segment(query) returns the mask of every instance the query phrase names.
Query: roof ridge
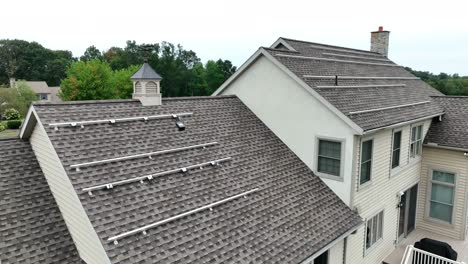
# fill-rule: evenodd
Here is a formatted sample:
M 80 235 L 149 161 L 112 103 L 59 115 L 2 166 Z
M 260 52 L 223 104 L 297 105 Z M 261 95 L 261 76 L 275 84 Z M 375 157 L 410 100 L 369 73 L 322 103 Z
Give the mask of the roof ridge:
M 56 102 L 52 103 L 48 102 L 33 102 L 33 106 L 38 106 L 69 105 L 78 105 L 95 104 L 118 103 L 141 102 L 137 99 L 110 99 L 108 100 L 90 100 L 72 101 Z M 194 96 L 172 97 L 163 97 L 162 100 L 164 101 L 187 100 L 192 100 L 213 99 L 217 99 L 234 98 L 238 96 L 234 95 L 218 95 L 216 96 Z
M 300 42 L 310 44 L 323 46 L 333 48 L 337 48 L 341 49 L 348 50 L 356 51 L 369 53 L 369 55 L 382 55 L 376 52 L 369 51 L 367 50 L 352 48 L 345 47 L 333 45 L 320 43 L 307 41 L 303 40 L 293 39 L 289 38 L 281 37 L 281 39 L 292 41 Z

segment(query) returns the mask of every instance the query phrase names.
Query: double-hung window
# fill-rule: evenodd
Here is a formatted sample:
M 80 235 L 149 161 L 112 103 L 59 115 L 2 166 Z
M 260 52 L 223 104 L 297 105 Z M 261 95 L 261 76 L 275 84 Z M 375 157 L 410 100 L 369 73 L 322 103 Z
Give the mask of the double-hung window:
M 411 158 L 414 158 L 421 155 L 422 147 L 422 125 L 420 125 L 412 127 L 411 136 L 410 154 Z
M 393 137 L 392 156 L 392 169 L 398 167 L 400 164 L 400 159 L 401 145 L 402 131 L 397 131 L 393 133 Z
M 318 144 L 318 157 L 317 172 L 323 173 L 334 176 L 341 177 L 341 142 L 328 140 L 319 139 Z
M 382 239 L 383 235 L 383 222 L 384 212 L 382 211 L 377 214 L 371 218 L 367 220 L 366 229 L 366 249 L 368 249 L 375 245 L 376 243 Z
M 451 224 L 452 222 L 453 209 L 454 205 L 455 183 L 455 174 L 446 172 L 439 171 L 433 170 L 430 183 L 429 211 L 429 217 L 435 219 Z
M 360 172 L 360 184 L 363 184 L 369 181 L 370 181 L 371 177 L 372 167 L 372 160 L 373 144 L 373 140 L 367 140 L 362 143 L 361 153 Z

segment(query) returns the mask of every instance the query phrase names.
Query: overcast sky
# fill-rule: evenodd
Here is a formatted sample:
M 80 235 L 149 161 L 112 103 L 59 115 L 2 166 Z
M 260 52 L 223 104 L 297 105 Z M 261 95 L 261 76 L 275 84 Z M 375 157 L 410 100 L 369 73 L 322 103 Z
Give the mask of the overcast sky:
M 139 43 L 154 43 L 164 41 L 183 44 L 184 48 L 194 50 L 203 61 L 220 58 L 230 60 L 238 67 L 261 46 L 269 46 L 280 36 L 328 44 L 369 50 L 370 32 L 381 26 L 391 31 L 389 57 L 399 64 L 436 73 L 442 72 L 468 75 L 468 0 L 425 1 L 402 0 L 335 1 L 331 0 L 299 1 L 294 0 L 270 1 L 239 0 L 219 1 L 168 1 L 116 0 L 112 1 L 86 0 L 38 1 L 10 0 L 1 2 L 0 29 L 0 38 L 21 39 L 38 42 L 49 49 L 64 49 L 72 51 L 74 56 L 80 56 L 88 46 L 94 45 L 101 50 L 114 46 L 125 46 L 125 40 L 135 40 Z

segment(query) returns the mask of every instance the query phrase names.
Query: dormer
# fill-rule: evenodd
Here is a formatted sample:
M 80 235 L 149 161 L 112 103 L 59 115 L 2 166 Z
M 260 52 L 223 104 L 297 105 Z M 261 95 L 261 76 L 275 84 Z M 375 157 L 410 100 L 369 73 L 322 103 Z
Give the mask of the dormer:
M 143 106 L 161 105 L 161 101 L 160 82 L 162 78 L 159 74 L 155 72 L 153 68 L 146 61 L 135 74 L 130 78 L 133 82 L 133 94 L 132 98 L 140 100 Z

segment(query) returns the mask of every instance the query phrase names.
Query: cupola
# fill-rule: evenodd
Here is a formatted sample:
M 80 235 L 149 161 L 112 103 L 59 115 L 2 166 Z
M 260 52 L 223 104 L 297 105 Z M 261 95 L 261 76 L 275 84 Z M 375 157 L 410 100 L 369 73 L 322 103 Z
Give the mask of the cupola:
M 161 105 L 161 101 L 160 82 L 162 78 L 159 74 L 155 72 L 146 60 L 140 68 L 131 78 L 133 82 L 133 94 L 132 98 L 140 100 L 143 106 Z

